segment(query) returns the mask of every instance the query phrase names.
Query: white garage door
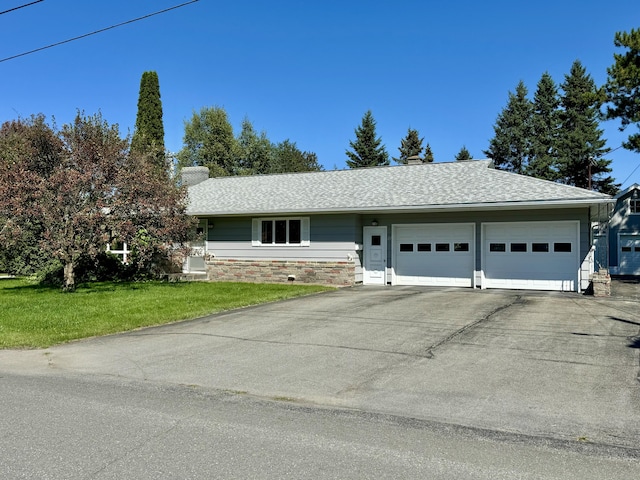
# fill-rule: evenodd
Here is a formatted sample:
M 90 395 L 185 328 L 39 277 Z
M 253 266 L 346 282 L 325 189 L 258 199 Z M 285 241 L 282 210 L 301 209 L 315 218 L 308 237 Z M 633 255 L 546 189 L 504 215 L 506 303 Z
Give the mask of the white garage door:
M 566 222 L 537 222 L 495 223 L 483 224 L 483 251 L 484 287 L 491 288 L 576 291 L 578 286 L 579 255 L 578 222 L 568 221 Z
M 399 225 L 394 227 L 393 234 L 394 262 L 394 283 L 400 285 L 464 286 L 471 287 L 474 273 L 474 224 L 422 224 L 420 225 Z
M 640 235 L 620 235 L 619 246 L 620 244 L 619 263 L 619 268 L 618 273 L 622 275 L 640 275 Z

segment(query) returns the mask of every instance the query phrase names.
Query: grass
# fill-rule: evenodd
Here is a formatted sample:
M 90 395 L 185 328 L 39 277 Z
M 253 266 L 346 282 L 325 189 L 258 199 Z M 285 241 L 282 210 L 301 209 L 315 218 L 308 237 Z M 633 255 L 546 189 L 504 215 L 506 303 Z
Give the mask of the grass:
M 78 339 L 126 331 L 142 327 L 164 324 L 198 317 L 217 312 L 329 290 L 328 287 L 306 285 L 192 282 L 99 283 L 82 285 L 73 293 L 62 293 L 59 289 L 43 287 L 24 279 L 1 279 L 0 284 L 0 349 L 13 348 L 41 348 Z

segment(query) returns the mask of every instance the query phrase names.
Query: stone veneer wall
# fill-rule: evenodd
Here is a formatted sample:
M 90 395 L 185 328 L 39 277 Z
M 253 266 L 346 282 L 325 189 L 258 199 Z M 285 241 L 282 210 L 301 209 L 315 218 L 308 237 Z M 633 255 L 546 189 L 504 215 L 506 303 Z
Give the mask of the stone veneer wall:
M 293 261 L 279 260 L 245 260 L 223 259 L 212 259 L 206 262 L 207 277 L 211 281 L 234 281 L 264 283 L 285 283 L 290 282 L 339 286 L 349 286 L 355 284 L 355 264 L 350 262 Z

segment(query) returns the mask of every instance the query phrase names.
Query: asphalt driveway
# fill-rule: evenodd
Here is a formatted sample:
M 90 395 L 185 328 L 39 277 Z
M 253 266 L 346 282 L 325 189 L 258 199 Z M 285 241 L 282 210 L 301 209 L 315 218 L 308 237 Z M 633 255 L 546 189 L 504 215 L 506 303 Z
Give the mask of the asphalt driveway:
M 109 375 L 150 382 L 170 383 L 217 389 L 278 400 L 360 409 L 501 431 L 634 447 L 640 446 L 640 302 L 629 298 L 601 299 L 574 294 L 412 287 L 357 287 L 210 316 L 188 322 L 95 339 L 36 351 L 0 351 L 0 371 L 37 375 Z

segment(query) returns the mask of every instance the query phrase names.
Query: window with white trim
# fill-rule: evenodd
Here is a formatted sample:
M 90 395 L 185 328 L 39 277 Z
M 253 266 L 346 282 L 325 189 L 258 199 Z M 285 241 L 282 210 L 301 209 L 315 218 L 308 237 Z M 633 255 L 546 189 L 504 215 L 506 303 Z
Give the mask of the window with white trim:
M 309 246 L 309 217 L 302 217 L 300 218 L 257 218 L 252 220 L 252 246 Z
M 640 214 L 640 199 L 634 198 L 630 198 L 629 201 L 629 210 L 630 214 Z

